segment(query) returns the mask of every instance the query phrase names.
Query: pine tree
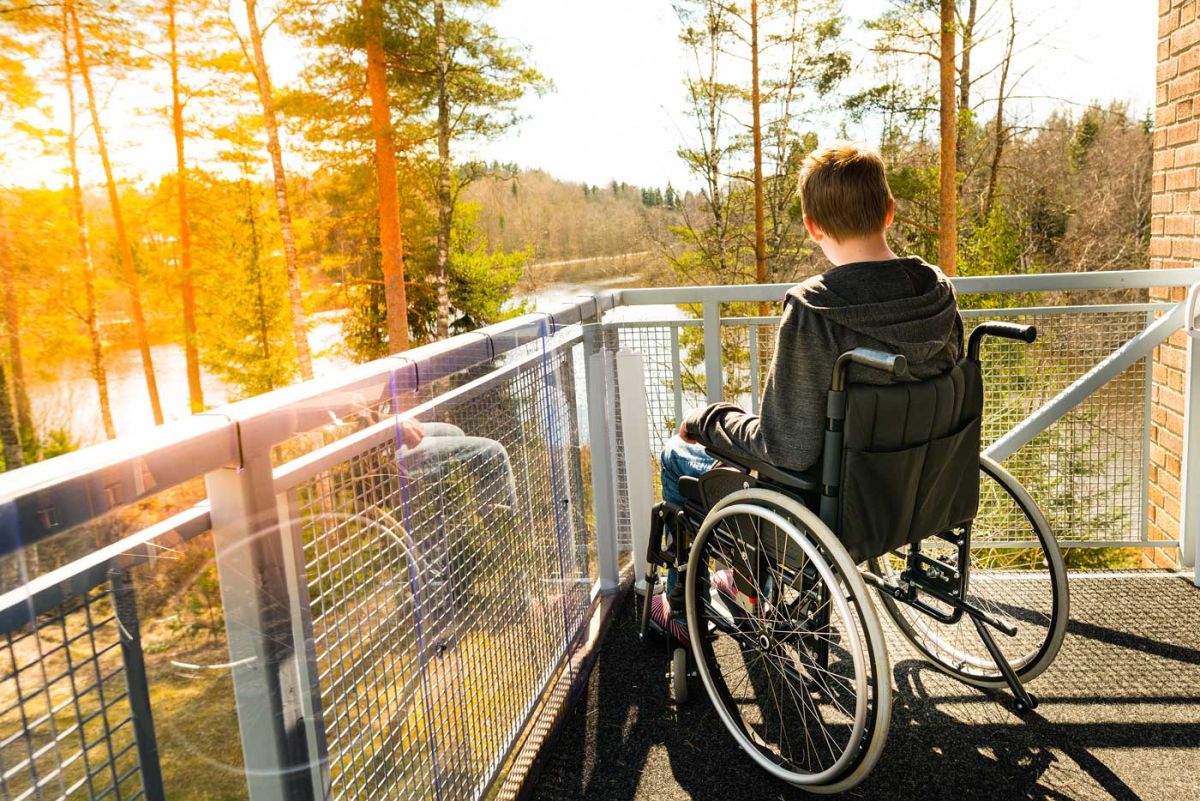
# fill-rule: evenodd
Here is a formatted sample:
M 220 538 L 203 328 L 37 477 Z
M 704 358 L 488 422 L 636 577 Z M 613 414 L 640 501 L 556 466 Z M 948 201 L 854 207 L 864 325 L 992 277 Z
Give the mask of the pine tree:
M 133 252 L 129 240 L 117 186 L 105 141 L 96 94 L 93 85 L 83 26 L 74 0 L 65 0 L 64 4 L 74 36 L 76 64 L 84 87 L 92 122 L 92 128 L 105 175 L 109 203 L 116 235 L 119 255 L 130 303 L 130 312 L 133 319 L 145 379 L 155 425 L 161 425 L 164 420 L 152 359 L 148 330 L 143 309 L 140 283 L 134 262 Z

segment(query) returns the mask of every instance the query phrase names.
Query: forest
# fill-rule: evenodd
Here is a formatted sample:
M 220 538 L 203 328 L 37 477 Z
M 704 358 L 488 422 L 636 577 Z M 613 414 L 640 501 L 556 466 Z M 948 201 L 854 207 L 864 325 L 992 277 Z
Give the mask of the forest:
M 1059 108 L 1036 120 L 1017 110 L 1022 75 L 1043 46 L 1011 0 L 959 0 L 954 24 L 953 237 L 946 236 L 940 172 L 938 2 L 891 0 L 882 15 L 859 22 L 836 0 L 678 0 L 672 7 L 689 71 L 677 77 L 686 118 L 677 153 L 692 179 L 688 186 L 591 185 L 559 180 L 531 165 L 478 161 L 462 154 L 521 125 L 524 100 L 554 90 L 553 77 L 539 72 L 536 53 L 497 33 L 490 19 L 502 0 L 308 0 L 260 5 L 256 0 L 0 0 L 0 283 L 4 295 L 0 343 L 0 440 L 8 469 L 128 431 L 115 423 L 109 372 L 122 355 L 136 360 L 150 411 L 142 426 L 209 408 L 205 385 L 219 381 L 227 399 L 249 396 L 312 377 L 322 350 L 312 342 L 320 320 L 337 319 L 336 358 L 365 361 L 522 312 L 522 294 L 545 267 L 575 260 L 636 256 L 620 266 L 642 284 L 788 282 L 824 269 L 802 226 L 796 179 L 806 153 L 854 125 L 874 130 L 899 205 L 893 245 L 966 275 L 1143 268 L 1148 261 L 1152 132 L 1146 111 L 1103 99 Z M 111 111 L 121 102 L 137 105 L 137 123 L 174 146 L 174 168 L 150 179 L 112 157 L 108 143 L 130 117 Z M 36 410 L 31 388 L 54 381 L 67 363 L 83 365 L 94 422 Z M 165 404 L 158 390 L 163 345 L 183 349 L 187 407 Z M 30 151 L 53 160 L 58 170 L 25 186 L 2 176 Z M 956 263 L 946 265 L 942 247 L 950 242 Z

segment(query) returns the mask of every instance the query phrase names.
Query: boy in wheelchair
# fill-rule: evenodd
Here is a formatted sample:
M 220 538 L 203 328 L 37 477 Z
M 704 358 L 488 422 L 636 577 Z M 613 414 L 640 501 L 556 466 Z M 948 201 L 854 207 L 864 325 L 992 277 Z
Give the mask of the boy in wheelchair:
M 643 635 L 651 624 L 674 640 L 670 689 L 677 703 L 686 699 L 689 658 L 723 724 L 742 749 L 769 774 L 814 791 L 839 792 L 855 786 L 868 774 L 884 747 L 891 714 L 891 674 L 885 639 L 869 586 L 899 633 L 940 671 L 981 689 L 1010 689 L 1017 713 L 1030 712 L 1038 702 L 1023 685 L 1041 674 L 1058 654 L 1069 616 L 1066 571 L 1057 542 L 1033 499 L 1010 474 L 980 451 L 984 387 L 979 351 L 986 336 L 1034 342 L 1034 327 L 987 321 L 975 326 L 966 342 L 953 287 L 937 267 L 892 252 L 885 237 L 895 209 L 880 156 L 847 144 L 814 152 L 801 173 L 804 224 L 834 267 L 789 290 L 758 416 L 721 402 L 689 414 L 662 454 L 663 501 L 652 510 L 641 618 Z M 654 593 L 665 570 L 666 592 Z
M 847 143 L 819 149 L 808 157 L 799 180 L 805 228 L 834 267 L 792 288 L 786 295 L 778 336 L 762 397 L 761 414 L 749 414 L 732 403 L 716 403 L 688 414 L 660 456 L 663 500 L 682 507 L 681 478 L 701 476 L 716 464 L 710 450 L 751 468 L 762 464 L 800 475 L 818 466 L 823 446 L 827 390 L 833 366 L 840 355 L 861 346 L 906 357 L 909 376 L 919 380 L 941 375 L 957 364 L 963 352 L 963 327 L 952 286 L 940 270 L 917 257 L 898 257 L 888 245 L 886 233 L 894 217 L 894 200 L 887 183 L 884 163 L 879 155 Z M 886 384 L 893 378 L 880 370 L 851 370 L 852 381 Z M 681 586 L 672 579 L 672 610 L 682 613 Z M 683 488 L 694 493 L 695 483 L 684 481 Z

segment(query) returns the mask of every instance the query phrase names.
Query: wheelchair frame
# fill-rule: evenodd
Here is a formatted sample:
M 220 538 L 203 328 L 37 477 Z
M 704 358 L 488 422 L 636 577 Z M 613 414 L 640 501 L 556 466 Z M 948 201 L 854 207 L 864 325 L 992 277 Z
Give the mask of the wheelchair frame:
M 1029 692 L 995 641 L 990 628 L 1015 638 L 1018 629 L 969 601 L 971 526 L 970 522 L 960 528 L 941 532 L 911 543 L 900 577 L 891 580 L 860 566 L 859 573 L 866 582 L 895 601 L 911 607 L 941 623 L 958 624 L 964 615 L 970 618 L 984 646 L 1012 694 L 1014 711 L 1027 714 L 1038 706 L 1038 699 Z M 814 493 L 817 499 L 820 520 L 833 532 L 838 531 L 839 502 L 838 495 L 842 465 L 847 376 L 851 363 L 882 371 L 902 380 L 910 378 L 905 357 L 860 347 L 842 354 L 835 363 L 828 395 L 826 421 L 819 483 L 806 481 L 804 477 L 710 448 L 709 453 L 721 462 L 747 473 L 757 472 L 756 482 L 811 507 Z M 709 510 L 689 500 L 682 508 L 664 501 L 654 508 L 647 557 L 647 583 L 641 613 L 640 631 L 643 638 L 652 620 L 651 610 L 659 567 L 675 570 L 678 576 L 685 576 L 693 539 Z M 997 322 L 984 322 L 974 328 L 968 340 L 967 357 L 978 362 L 981 342 L 987 335 L 1033 343 L 1037 337 L 1036 327 Z M 921 552 L 921 544 L 935 537 L 952 545 L 958 558 L 955 565 Z M 822 666 L 828 666 L 828 647 L 826 643 L 817 657 Z M 949 608 L 946 612 L 923 599 L 922 593 Z M 669 528 L 671 546 L 664 543 Z M 678 633 L 663 631 L 678 640 Z

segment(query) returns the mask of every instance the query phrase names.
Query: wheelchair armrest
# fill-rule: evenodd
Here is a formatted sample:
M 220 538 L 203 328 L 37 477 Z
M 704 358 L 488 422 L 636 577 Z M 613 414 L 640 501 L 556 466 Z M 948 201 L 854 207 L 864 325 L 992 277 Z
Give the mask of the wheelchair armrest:
M 1037 336 L 1037 328 L 1032 325 L 1023 325 L 994 321 L 987 321 L 979 324 L 972 330 L 968 342 L 968 357 L 977 362 L 979 361 L 979 353 L 982 340 L 987 336 L 993 336 L 1017 340 L 1027 343 L 1035 343 Z
M 820 491 L 819 475 L 791 471 L 739 454 L 734 454 L 713 446 L 706 446 L 706 452 L 721 462 L 741 469 L 748 472 L 753 470 L 762 479 L 793 489 L 806 492 Z

